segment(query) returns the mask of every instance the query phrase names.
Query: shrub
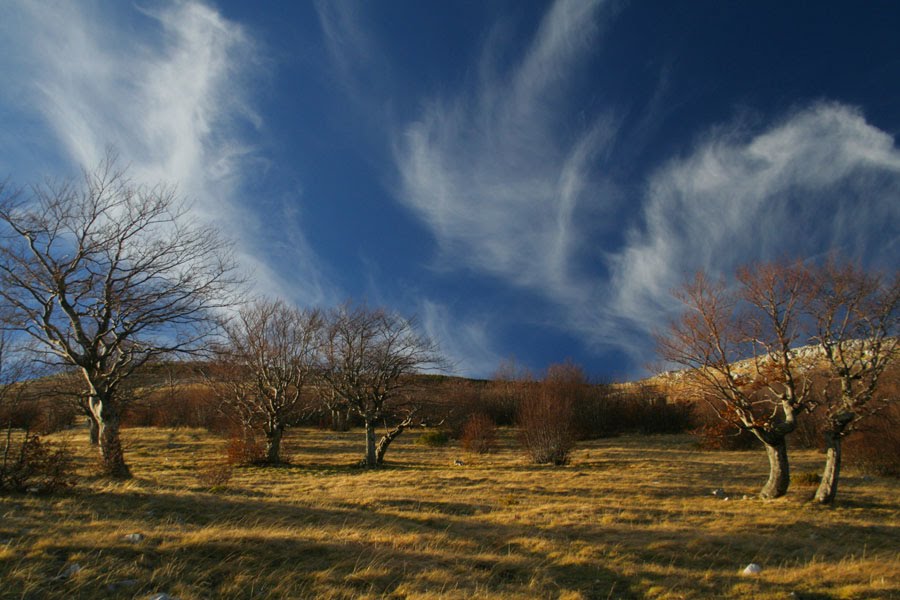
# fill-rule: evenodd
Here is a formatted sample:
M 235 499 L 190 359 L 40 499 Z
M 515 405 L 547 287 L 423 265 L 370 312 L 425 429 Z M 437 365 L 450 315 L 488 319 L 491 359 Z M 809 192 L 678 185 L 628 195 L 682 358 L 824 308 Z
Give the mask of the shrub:
M 446 445 L 449 441 L 449 436 L 445 431 L 438 429 L 434 429 L 423 432 L 416 440 L 415 443 L 430 447 L 438 447 Z
M 252 432 L 246 431 L 240 431 L 233 434 L 226 445 L 227 464 L 245 466 L 262 464 L 265 463 L 266 457 L 265 446 L 256 437 Z
M 518 421 L 520 428 L 520 441 L 536 464 L 563 465 L 568 463 L 570 453 L 575 444 L 574 409 L 578 397 L 586 387 L 583 372 L 577 366 L 567 363 L 550 367 L 543 381 L 536 386 L 532 386 L 519 406 Z
M 846 438 L 843 444 L 844 456 L 848 464 L 856 467 L 865 473 L 873 475 L 900 477 L 900 406 L 895 404 L 888 410 L 883 411 L 867 420 L 862 420 L 860 430 Z
M 461 436 L 461 442 L 464 449 L 468 452 L 483 454 L 491 452 L 495 449 L 496 443 L 496 432 L 497 428 L 493 420 L 487 415 L 483 413 L 477 413 L 472 415 L 464 425 Z
M 658 434 L 671 434 L 689 431 L 693 426 L 693 403 L 684 401 L 669 401 L 664 394 L 649 386 L 621 386 L 617 389 L 607 384 L 586 386 L 576 395 L 575 412 L 575 420 L 579 439 L 594 439 L 615 436 L 623 433 Z
M 74 485 L 75 480 L 72 456 L 66 448 L 42 441 L 38 435 L 27 432 L 14 436 L 11 429 L 7 428 L 0 467 L 0 490 L 24 492 L 51 493 Z

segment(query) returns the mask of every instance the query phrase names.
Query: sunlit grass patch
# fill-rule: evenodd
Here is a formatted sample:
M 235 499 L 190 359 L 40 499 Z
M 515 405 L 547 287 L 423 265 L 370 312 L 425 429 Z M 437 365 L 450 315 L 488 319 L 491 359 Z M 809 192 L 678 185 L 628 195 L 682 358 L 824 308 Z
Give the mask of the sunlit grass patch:
M 763 452 L 699 453 L 687 437 L 622 437 L 580 445 L 566 467 L 533 466 L 516 450 L 512 431 L 501 432 L 496 453 L 471 457 L 453 443 L 436 449 L 416 444 L 414 435 L 398 438 L 388 455 L 389 465 L 373 472 L 355 467 L 362 449 L 362 433 L 295 429 L 286 441 L 292 463 L 279 467 L 236 467 L 226 485 L 212 491 L 198 480 L 198 470 L 221 463 L 224 441 L 199 430 L 127 429 L 124 433 L 135 480 L 113 484 L 93 475 L 93 455 L 79 431 L 60 434 L 77 451 L 82 480 L 77 488 L 60 496 L 13 495 L 0 498 L 0 598 L 141 598 L 162 590 L 183 600 L 206 598 L 785 598 L 791 591 L 840 599 L 900 596 L 897 481 L 847 472 L 837 507 L 823 508 L 807 501 L 809 490 L 798 485 L 786 499 L 766 503 L 755 497 L 767 474 Z M 822 460 L 816 452 L 802 450 L 791 455 L 797 472 L 814 471 Z M 751 561 L 763 565 L 762 573 L 749 579 L 739 573 Z M 727 489 L 728 501 L 711 496 L 712 488 Z M 75 563 L 81 569 L 67 578 L 58 577 Z M 124 537 L 133 532 L 144 536 L 137 543 Z

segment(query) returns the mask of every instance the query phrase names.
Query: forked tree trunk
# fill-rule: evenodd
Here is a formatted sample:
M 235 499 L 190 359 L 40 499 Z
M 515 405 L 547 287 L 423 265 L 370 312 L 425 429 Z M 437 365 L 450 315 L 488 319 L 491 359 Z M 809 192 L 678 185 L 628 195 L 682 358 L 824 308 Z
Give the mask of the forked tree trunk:
M 366 442 L 366 447 L 365 466 L 370 468 L 378 466 L 378 463 L 376 449 L 376 422 L 374 416 L 366 415 L 364 419 L 365 420 Z
M 269 464 L 276 464 L 280 463 L 280 449 L 284 428 L 282 425 L 278 425 L 266 432 L 266 462 Z
M 841 454 L 842 432 L 834 431 L 829 431 L 825 433 L 826 443 L 826 461 L 820 484 L 815 495 L 815 500 L 821 504 L 829 504 L 833 502 L 837 492 L 841 466 Z
M 376 449 L 376 462 L 379 466 L 383 464 L 384 456 L 391 442 L 395 439 L 408 427 L 412 424 L 412 416 L 408 416 L 393 429 L 384 434 L 377 444 Z
M 764 499 L 773 499 L 783 496 L 787 493 L 790 481 L 789 466 L 786 441 L 784 437 L 780 437 L 763 442 L 768 456 L 770 469 L 768 480 L 760 493 L 760 497 Z
M 120 417 L 118 409 L 113 401 L 95 396 L 90 399 L 90 407 L 98 426 L 99 449 L 103 473 L 110 477 L 118 479 L 127 479 L 131 477 L 131 472 L 124 460 L 124 456 L 120 434 Z

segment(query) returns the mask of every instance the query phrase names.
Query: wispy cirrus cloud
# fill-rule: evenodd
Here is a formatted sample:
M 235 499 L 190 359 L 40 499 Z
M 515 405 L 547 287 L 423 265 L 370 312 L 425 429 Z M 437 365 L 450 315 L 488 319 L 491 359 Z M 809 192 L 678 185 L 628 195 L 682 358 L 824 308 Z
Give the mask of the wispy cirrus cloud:
M 837 103 L 818 103 L 795 112 L 762 131 L 750 135 L 739 127 L 713 129 L 687 156 L 673 160 L 651 176 L 643 202 L 641 223 L 628 231 L 625 246 L 610 258 L 611 277 L 606 287 L 613 294 L 612 301 L 606 304 L 602 320 L 610 330 L 629 324 L 645 332 L 659 325 L 671 304 L 670 290 L 688 273 L 701 269 L 728 276 L 740 263 L 789 257 L 811 257 L 833 250 L 876 266 L 896 267 L 900 251 L 900 153 L 892 136 L 869 124 L 858 110 Z
M 448 371 L 452 373 L 484 378 L 490 377 L 503 358 L 495 349 L 490 332 L 490 323 L 483 319 L 456 316 L 448 305 L 429 299 L 422 299 L 419 310 L 423 327 L 429 338 L 439 343 L 441 353 L 450 363 Z
M 104 7 L 93 3 L 20 2 L 7 7 L 10 17 L 0 29 L 17 51 L 3 60 L 8 81 L 20 91 L 18 110 L 44 125 L 42 133 L 62 149 L 61 154 L 79 166 L 95 166 L 110 146 L 114 146 L 136 179 L 149 182 L 163 181 L 176 184 L 181 195 L 191 200 L 199 218 L 216 223 L 238 240 L 238 254 L 245 267 L 256 276 L 260 291 L 314 303 L 326 294 L 314 254 L 305 243 L 294 244 L 294 272 L 303 271 L 304 288 L 294 288 L 272 265 L 264 240 L 267 224 L 241 196 L 254 174 L 269 168 L 252 141 L 263 121 L 253 109 L 249 83 L 266 70 L 260 46 L 245 30 L 205 3 L 192 1 L 154 4 L 152 9 L 136 9 L 131 6 Z M 303 240 L 299 225 L 283 219 L 281 224 Z
M 512 70 L 498 72 L 491 63 L 492 49 L 487 47 L 477 82 L 455 95 L 430 99 L 418 119 L 405 125 L 396 137 L 395 158 L 401 181 L 399 198 L 429 225 L 441 247 L 440 266 L 465 267 L 487 272 L 527 287 L 542 288 L 550 285 L 561 292 L 577 295 L 581 293 L 571 276 L 568 258 L 572 247 L 580 242 L 572 220 L 579 203 L 598 186 L 597 174 L 589 168 L 593 158 L 604 151 L 616 131 L 611 117 L 603 114 L 572 130 L 567 102 L 567 87 L 573 85 L 599 34 L 598 14 L 601 3 L 561 0 L 550 9 L 525 53 Z
M 649 333 L 663 323 L 672 307 L 671 290 L 687 274 L 698 269 L 729 274 L 739 263 L 790 256 L 807 257 L 834 249 L 870 262 L 892 265 L 898 259 L 900 157 L 893 137 L 868 123 L 859 111 L 839 103 L 815 102 L 749 131 L 740 123 L 712 124 L 684 154 L 643 175 L 643 181 L 616 181 L 606 175 L 616 167 L 616 153 L 630 142 L 616 115 L 627 109 L 610 104 L 593 108 L 596 117 L 579 128 L 565 127 L 580 110 L 566 95 L 567 86 L 581 75 L 580 66 L 597 53 L 603 15 L 599 3 L 557 1 L 548 13 L 521 59 L 499 76 L 487 65 L 476 83 L 454 95 L 431 97 L 416 120 L 406 123 L 396 138 L 395 159 L 402 183 L 397 197 L 429 227 L 440 246 L 439 267 L 479 271 L 549 299 L 556 310 L 542 319 L 579 336 L 588 346 L 627 353 L 638 366 L 652 353 Z M 629 156 L 640 156 L 641 149 L 628 146 Z M 625 235 L 608 235 L 618 227 Z

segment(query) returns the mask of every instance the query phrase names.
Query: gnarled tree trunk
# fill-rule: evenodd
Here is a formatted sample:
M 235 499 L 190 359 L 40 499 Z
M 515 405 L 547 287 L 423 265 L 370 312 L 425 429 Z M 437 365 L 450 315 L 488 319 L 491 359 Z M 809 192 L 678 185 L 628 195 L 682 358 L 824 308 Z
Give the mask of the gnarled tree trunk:
M 763 442 L 765 446 L 770 468 L 768 480 L 760 493 L 760 497 L 764 499 L 774 499 L 785 495 L 789 489 L 790 477 L 786 441 L 784 437 L 775 437 Z
M 92 396 L 89 401 L 91 411 L 98 425 L 99 448 L 103 473 L 117 479 L 127 479 L 131 477 L 130 469 L 125 462 L 120 434 L 120 414 L 115 402 L 109 398 L 104 399 L 99 396 Z
M 830 504 L 834 499 L 837 492 L 841 466 L 841 454 L 842 432 L 832 430 L 825 433 L 826 445 L 826 463 L 822 474 L 820 483 L 815 495 L 815 500 L 822 504 Z
M 391 442 L 395 439 L 408 427 L 412 424 L 412 415 L 407 417 L 393 429 L 384 434 L 377 444 L 376 449 L 376 462 L 379 466 L 383 464 L 384 456 Z
M 366 447 L 365 466 L 370 468 L 378 466 L 376 443 L 376 421 L 374 415 L 367 414 L 364 418 L 366 434 Z
M 279 464 L 281 460 L 280 457 L 280 448 L 284 430 L 284 426 L 280 424 L 274 426 L 266 431 L 266 462 L 269 464 Z
M 87 419 L 87 424 L 89 429 L 89 433 L 90 445 L 95 446 L 99 446 L 100 440 L 100 427 L 98 422 L 94 415 L 88 412 Z

